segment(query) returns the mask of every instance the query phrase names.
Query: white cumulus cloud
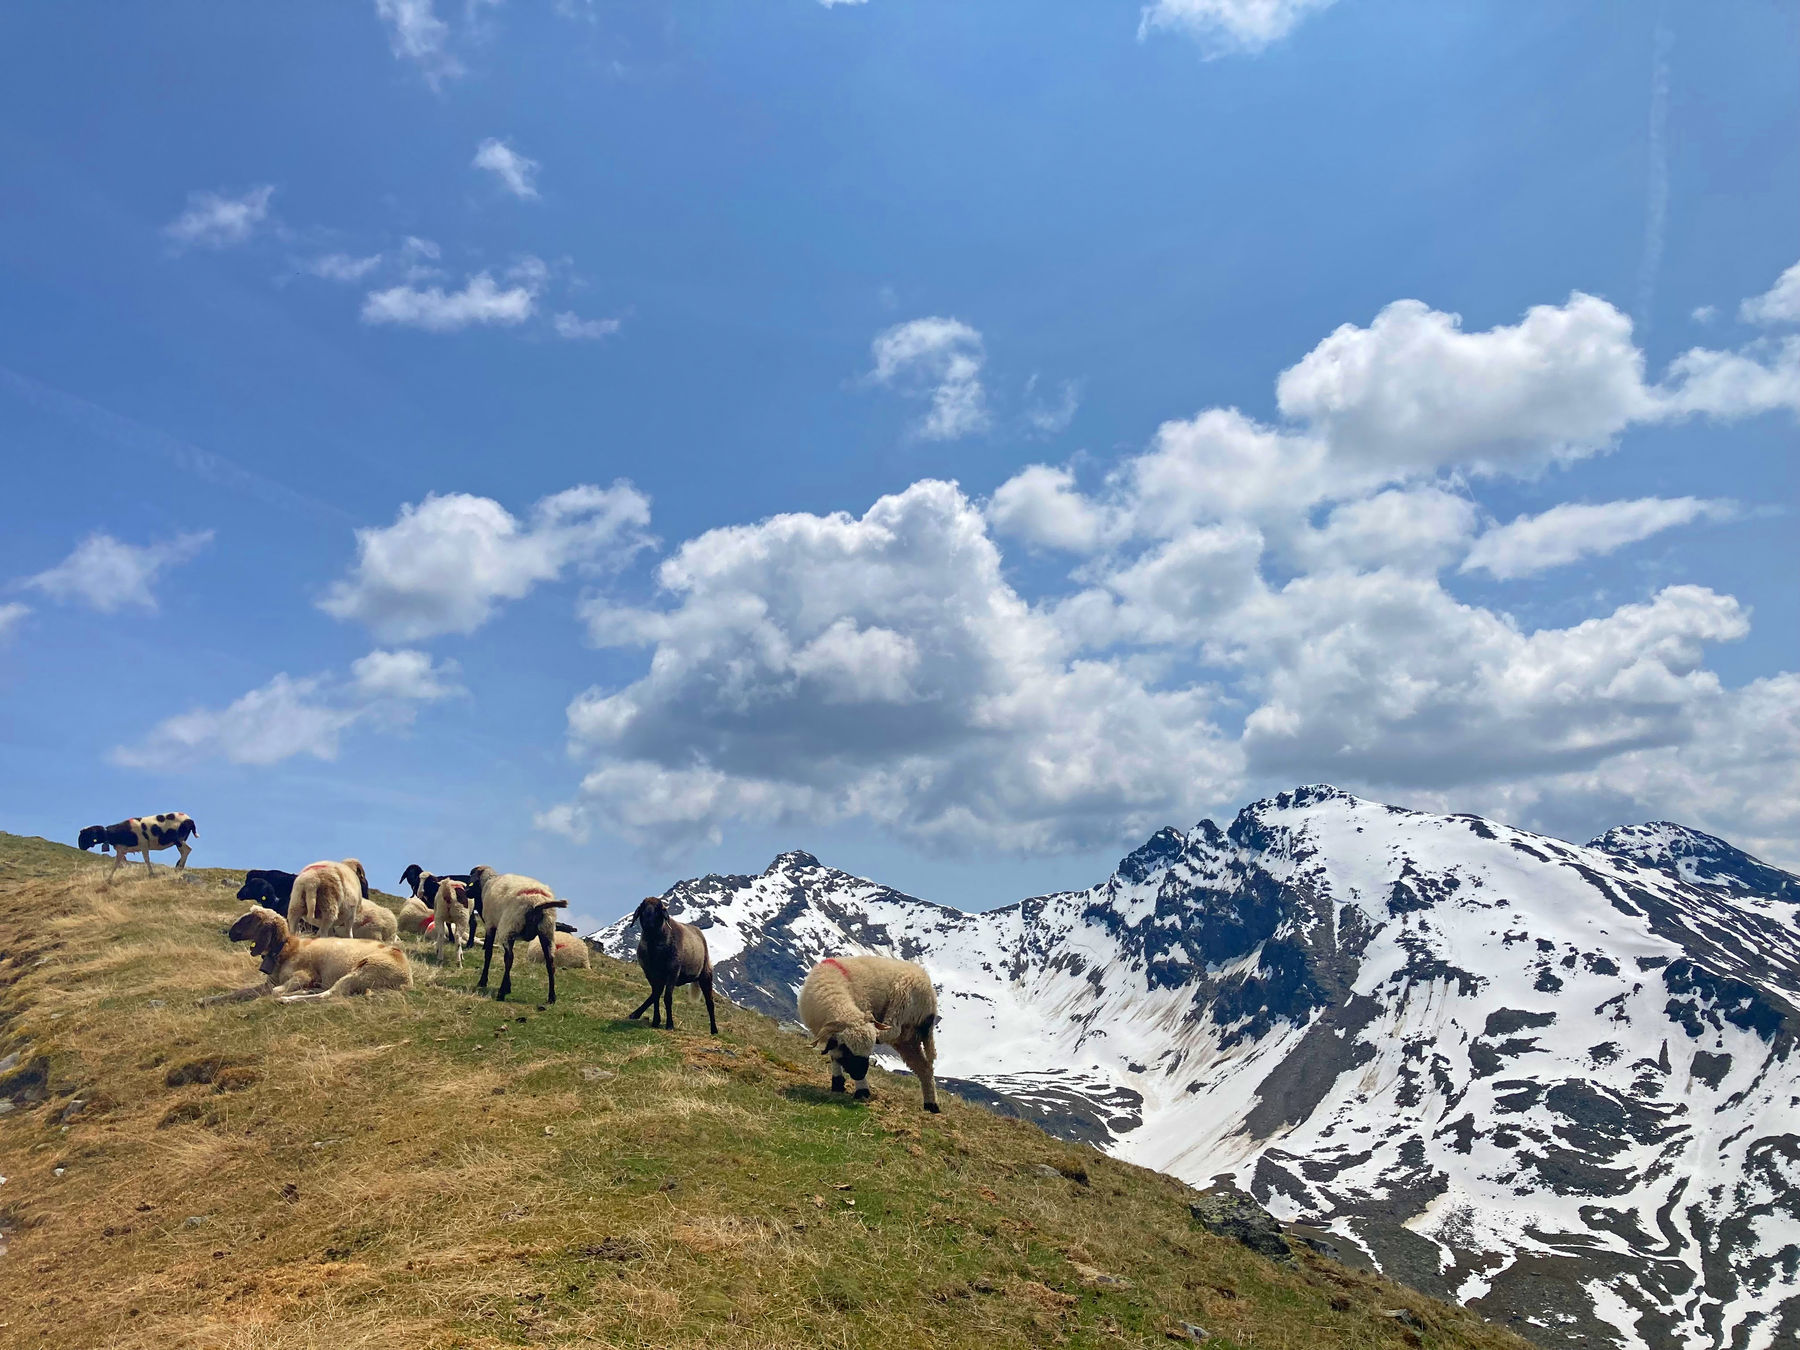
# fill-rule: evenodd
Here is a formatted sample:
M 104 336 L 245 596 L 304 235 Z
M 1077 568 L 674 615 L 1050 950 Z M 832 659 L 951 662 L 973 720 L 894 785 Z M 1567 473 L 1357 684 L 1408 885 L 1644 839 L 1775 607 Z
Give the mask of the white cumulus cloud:
M 191 559 L 212 540 L 212 531 L 185 533 L 170 539 L 142 546 L 125 543 L 102 531 L 87 536 L 63 562 L 25 580 L 24 584 L 63 602 L 79 601 L 105 614 L 131 607 L 154 611 L 158 605 L 152 588 L 165 570 Z
M 241 765 L 268 766 L 303 754 L 326 762 L 336 758 L 344 731 L 363 723 L 392 731 L 412 724 L 419 705 L 465 692 L 454 683 L 454 665 L 434 665 L 424 652 L 375 650 L 353 663 L 348 681 L 321 674 L 296 679 L 283 672 L 222 708 L 198 708 L 162 720 L 139 743 L 114 749 L 113 762 L 130 767 L 175 772 L 213 759 Z
M 1254 54 L 1283 39 L 1309 15 L 1329 7 L 1335 0 L 1154 0 L 1142 10 L 1140 37 L 1157 28 L 1183 31 L 1199 40 L 1208 55 Z
M 985 392 L 980 378 L 985 359 L 981 333 L 961 320 L 934 316 L 912 320 L 884 330 L 873 340 L 871 381 L 929 400 L 929 411 L 917 429 L 924 439 L 951 440 L 984 429 L 989 423 Z
M 522 521 L 492 499 L 459 493 L 429 495 L 419 505 L 405 504 L 393 525 L 357 531 L 358 559 L 350 574 L 332 585 L 319 607 L 336 618 L 361 622 L 385 640 L 415 640 L 440 634 L 472 632 L 487 621 L 501 602 L 520 599 L 541 583 L 554 581 L 571 568 L 621 562 L 648 541 L 649 500 L 622 480 L 607 488 L 581 485 L 540 500 Z
M 435 89 L 442 80 L 461 75 L 464 71 L 462 64 L 449 50 L 450 31 L 448 25 L 436 15 L 432 0 L 375 0 L 376 13 L 389 30 L 390 46 L 396 58 L 412 62 Z
M 1568 503 L 1488 529 L 1476 541 L 1461 564 L 1461 571 L 1484 570 L 1500 580 L 1513 579 L 1562 566 L 1584 557 L 1606 555 L 1665 530 L 1701 519 L 1727 520 L 1737 512 L 1733 502 L 1684 497 L 1675 499 L 1647 498 L 1594 504 Z
M 536 175 L 540 167 L 539 162 L 516 151 L 503 140 L 490 137 L 479 142 L 472 166 L 494 174 L 509 193 L 522 199 L 536 199 L 539 194 L 535 184 Z
M 221 249 L 246 242 L 267 218 L 274 187 L 266 184 L 254 187 L 235 197 L 224 192 L 197 191 L 189 192 L 187 210 L 163 228 L 164 234 L 179 246 Z
M 437 286 L 422 288 L 411 285 L 400 285 L 367 294 L 361 313 L 364 324 L 412 327 L 435 333 L 453 332 L 475 325 L 515 326 L 534 314 L 535 290 L 524 283 L 502 289 L 486 270 L 469 278 L 461 291 L 448 292 Z
M 1745 299 L 1740 306 L 1739 314 L 1744 321 L 1764 325 L 1800 323 L 1800 261 L 1782 273 L 1770 290 L 1758 296 Z

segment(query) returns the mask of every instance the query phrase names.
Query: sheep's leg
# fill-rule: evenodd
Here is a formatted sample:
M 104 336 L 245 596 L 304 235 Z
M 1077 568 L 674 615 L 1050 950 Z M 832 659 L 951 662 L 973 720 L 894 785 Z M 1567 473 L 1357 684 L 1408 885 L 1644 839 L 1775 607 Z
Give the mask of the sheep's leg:
M 831 1092 L 843 1094 L 846 1090 L 844 1073 L 841 1067 L 836 1061 L 832 1061 L 831 1070 Z
M 179 859 L 174 870 L 181 870 L 185 868 L 191 849 L 184 841 L 178 840 L 176 846 L 179 852 Z
M 676 981 L 672 978 L 664 987 L 664 1004 L 667 1027 L 670 1031 L 676 1029 L 673 1017 L 673 1005 L 676 986 Z
M 488 985 L 489 974 L 495 945 L 496 931 L 490 926 L 485 938 L 484 949 L 484 957 L 482 971 L 476 987 L 478 991 L 485 991 Z
M 109 872 L 108 877 L 109 882 L 113 879 L 120 867 L 127 861 L 125 852 L 122 850 L 115 850 L 115 864 L 113 869 Z
M 864 1076 L 860 1078 L 852 1078 L 851 1082 L 853 1089 L 853 1098 L 861 1100 L 866 1100 L 872 1098 L 872 1091 L 869 1086 L 866 1078 L 867 1070 L 865 1069 Z
M 265 982 L 226 993 L 207 997 L 199 1000 L 199 1006 L 205 1007 L 225 1003 L 246 1001 L 271 993 L 271 986 Z
M 922 1088 L 924 1109 L 931 1113 L 940 1113 L 933 1068 L 926 1056 L 922 1045 L 918 1040 L 908 1037 L 895 1043 L 894 1048 L 908 1068 L 919 1080 Z
M 549 932 L 539 931 L 538 940 L 545 961 L 549 988 L 547 1003 L 553 1004 L 556 1000 L 555 987 L 554 933 L 553 927 Z
M 711 1034 L 717 1036 L 719 1032 L 716 1019 L 713 983 L 713 977 L 710 971 L 701 976 L 698 982 L 707 1008 Z
M 643 1012 L 651 1009 L 658 1003 L 661 991 L 656 982 L 652 979 L 650 996 L 627 1016 L 633 1020 L 640 1018 Z
M 503 975 L 497 996 L 497 1000 L 503 1001 L 509 994 L 511 987 L 511 972 L 513 968 L 515 939 L 509 937 L 504 946 Z
M 147 846 L 142 849 L 143 858 L 146 868 L 147 875 L 153 874 L 153 867 L 150 856 L 151 849 Z

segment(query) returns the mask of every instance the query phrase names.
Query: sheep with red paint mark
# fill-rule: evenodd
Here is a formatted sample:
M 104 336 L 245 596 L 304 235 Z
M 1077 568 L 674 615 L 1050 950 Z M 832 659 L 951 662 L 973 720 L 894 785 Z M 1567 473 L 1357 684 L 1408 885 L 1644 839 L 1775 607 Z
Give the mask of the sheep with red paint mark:
M 515 942 L 535 939 L 543 949 L 549 988 L 547 1002 L 555 1003 L 555 964 L 553 952 L 556 933 L 555 910 L 568 905 L 544 883 L 520 874 L 499 874 L 492 867 L 480 866 L 471 869 L 467 892 L 475 912 L 485 925 L 483 969 L 476 989 L 485 991 L 496 944 L 503 946 L 503 976 L 496 1000 L 504 1000 L 510 992 Z
M 342 927 L 344 937 L 353 937 L 361 903 L 368 898 L 369 890 L 366 872 L 359 860 L 353 858 L 340 861 L 320 861 L 303 868 L 294 880 L 288 911 L 290 926 L 309 925 L 322 936 L 331 936 L 334 928 Z

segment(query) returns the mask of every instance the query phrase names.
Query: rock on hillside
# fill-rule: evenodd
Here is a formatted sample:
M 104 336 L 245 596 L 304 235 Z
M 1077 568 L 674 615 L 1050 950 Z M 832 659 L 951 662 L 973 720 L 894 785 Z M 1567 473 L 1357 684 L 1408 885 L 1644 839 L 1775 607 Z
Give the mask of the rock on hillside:
M 673 911 L 706 929 L 724 987 L 736 1001 L 789 1018 L 803 973 L 823 954 L 859 949 L 919 959 L 933 969 L 941 994 L 940 1069 L 997 1104 L 1197 1184 L 1233 1184 L 1421 1289 L 1466 1303 L 1549 1346 L 1750 1347 L 1800 1343 L 1800 935 L 1800 881 L 1707 835 L 1666 824 L 1615 829 L 1584 848 L 1470 816 L 1426 815 L 1311 786 L 1250 805 L 1230 825 L 1160 830 L 1100 884 L 975 915 L 937 906 L 787 852 L 759 876 L 707 877 L 670 888 Z M 631 948 L 623 922 L 593 935 L 614 953 Z

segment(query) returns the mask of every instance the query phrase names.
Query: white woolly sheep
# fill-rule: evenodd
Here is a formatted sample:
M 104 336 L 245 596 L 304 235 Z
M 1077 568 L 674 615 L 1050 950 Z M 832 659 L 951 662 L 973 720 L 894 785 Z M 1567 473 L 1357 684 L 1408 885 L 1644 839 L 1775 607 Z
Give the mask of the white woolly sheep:
M 352 936 L 360 901 L 368 896 L 367 876 L 361 862 L 353 858 L 340 861 L 322 861 L 309 865 L 296 876 L 288 911 L 289 921 L 295 925 L 308 924 L 322 936 L 332 936 L 332 930 L 341 924 L 345 937 Z
M 358 899 L 351 936 L 361 939 L 377 940 L 386 943 L 397 943 L 399 934 L 398 919 L 394 912 L 385 906 L 371 900 Z
M 843 1092 L 846 1072 L 853 1082 L 858 1099 L 872 1095 L 865 1080 L 875 1044 L 890 1044 L 920 1081 L 925 1111 L 940 1112 L 933 1069 L 935 1058 L 936 995 L 928 973 L 916 963 L 876 956 L 828 957 L 812 967 L 798 996 L 800 1017 L 824 1056 L 831 1061 L 832 1091 Z
M 422 936 L 433 916 L 432 907 L 415 894 L 403 901 L 397 917 L 398 931 L 413 936 Z
M 554 936 L 554 959 L 558 969 L 591 969 L 591 959 L 587 944 L 577 936 L 557 930 Z M 542 945 L 535 943 L 527 946 L 524 959 L 528 963 L 543 964 Z
M 467 894 L 467 883 L 446 878 L 440 880 L 435 889 L 433 932 L 435 940 L 435 954 L 438 964 L 443 964 L 443 948 L 447 941 L 455 950 L 461 967 L 465 948 L 473 944 L 473 910 Z
M 555 1003 L 555 964 L 551 956 L 556 934 L 554 911 L 567 905 L 542 882 L 519 874 L 498 874 L 489 866 L 472 867 L 467 892 L 476 913 L 486 926 L 483 968 L 476 989 L 485 990 L 496 943 L 503 945 L 503 977 L 496 998 L 503 1001 L 510 991 L 515 942 L 535 938 L 543 949 L 549 988 L 547 1003 Z
M 225 934 L 234 942 L 250 941 L 252 955 L 260 957 L 263 982 L 201 1001 L 203 1005 L 239 1001 L 270 995 L 284 1002 L 333 998 L 384 990 L 410 988 L 412 980 L 406 957 L 398 946 L 366 940 L 337 938 L 306 938 L 290 934 L 285 918 L 262 906 L 253 906 L 234 922 Z

